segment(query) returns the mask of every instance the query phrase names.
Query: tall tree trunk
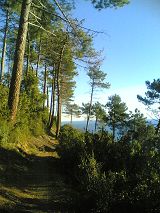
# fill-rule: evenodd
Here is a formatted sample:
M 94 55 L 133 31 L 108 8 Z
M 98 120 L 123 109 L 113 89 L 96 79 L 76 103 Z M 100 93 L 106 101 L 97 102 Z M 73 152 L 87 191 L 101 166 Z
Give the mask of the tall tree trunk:
M 57 111 L 57 115 L 56 130 L 56 138 L 58 138 L 61 125 L 61 112 L 62 102 L 61 98 L 60 83 L 60 76 L 62 63 L 63 57 L 64 52 L 66 44 L 66 41 L 65 41 L 63 46 L 61 50 L 59 64 L 58 63 L 57 78 L 57 105 L 58 103 Z
M 38 77 L 38 73 L 40 60 L 41 48 L 41 35 L 40 38 L 39 44 L 38 55 L 37 63 L 36 72 L 36 77 Z
M 25 49 L 26 39 L 28 28 L 28 21 L 31 3 L 32 3 L 32 0 L 23 0 L 22 4 L 20 20 L 19 25 L 18 34 L 16 44 L 16 48 L 14 58 L 14 63 L 13 68 L 11 81 L 9 93 L 8 104 L 10 111 L 10 119 L 13 121 L 15 121 L 18 107 L 20 91 L 20 87 L 21 83 L 23 66 L 24 56 Z
M 115 136 L 115 131 L 116 127 L 115 126 L 115 122 L 113 120 L 112 127 L 112 141 L 114 144 Z
M 88 131 L 88 127 L 91 113 L 92 105 L 93 98 L 94 86 L 94 81 L 93 79 L 92 87 L 90 100 L 89 109 L 87 117 L 86 129 L 86 133 Z
M 61 113 L 62 109 L 61 111 L 62 105 L 62 101 L 60 91 L 61 93 L 60 89 L 59 80 L 56 82 L 58 82 L 57 85 L 57 90 L 58 94 L 57 105 L 58 105 L 57 110 L 57 114 L 56 129 L 56 138 L 58 138 L 61 125 Z
M 52 127 L 54 122 L 55 108 L 55 97 L 56 83 L 56 71 L 55 69 L 55 73 L 52 80 L 52 95 L 51 93 L 52 105 L 50 111 L 50 115 L 51 113 L 50 118 L 49 129 L 50 131 Z
M 97 125 L 98 119 L 96 115 L 95 126 L 95 133 L 97 129 Z
M 26 75 L 28 75 L 29 71 L 30 55 L 30 42 L 29 31 L 27 34 L 27 44 L 28 42 L 27 51 L 27 60 L 26 71 Z
M 7 83 L 9 89 L 10 86 L 11 74 L 10 69 L 11 71 L 11 58 L 9 53 L 7 67 L 8 67 L 7 74 Z
M 48 119 L 48 126 L 50 126 L 50 122 L 51 122 L 51 116 L 52 116 L 53 95 L 52 94 L 53 94 L 53 82 L 52 82 L 52 91 L 51 91 L 50 108 L 49 108 L 49 119 Z M 52 80 L 53 81 L 53 80 Z
M 47 66 L 45 62 L 45 66 L 44 79 L 43 92 L 44 97 L 47 93 Z M 46 97 L 43 102 L 43 110 L 45 107 Z
M 71 123 L 72 125 L 73 117 L 73 110 L 71 108 Z
M 5 61 L 6 50 L 7 40 L 8 27 L 9 19 L 9 12 L 7 8 L 6 13 L 6 20 L 4 32 L 3 44 L 2 51 L 1 65 L 0 76 L 0 83 L 3 79 L 4 75 Z M 6 2 L 7 4 L 7 1 Z
M 49 87 L 47 85 L 47 108 L 49 108 Z

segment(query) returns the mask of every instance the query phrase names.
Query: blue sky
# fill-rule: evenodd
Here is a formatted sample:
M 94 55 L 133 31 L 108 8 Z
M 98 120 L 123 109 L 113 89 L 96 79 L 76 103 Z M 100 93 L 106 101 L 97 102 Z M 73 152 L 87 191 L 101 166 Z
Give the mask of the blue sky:
M 100 93 L 95 94 L 95 101 L 99 101 L 106 104 L 108 96 L 115 94 L 119 94 L 124 102 L 126 102 L 129 110 L 133 110 L 137 107 L 146 115 L 144 106 L 140 103 L 139 104 L 136 97 L 138 93 L 143 95 L 146 90 L 145 81 L 159 78 L 160 70 L 160 4 L 159 0 L 131 0 L 131 4 L 119 9 L 107 9 L 98 11 L 91 5 L 90 1 L 80 0 L 76 0 L 76 8 L 73 15 L 80 20 L 85 18 L 84 26 L 99 31 L 105 32 L 107 34 L 99 34 L 94 40 L 94 45 L 97 50 L 103 49 L 103 55 L 105 58 L 101 69 L 107 73 L 107 79 L 111 84 L 111 88 Z M 88 101 L 89 93 L 88 79 L 84 70 L 79 68 L 79 74 L 75 96 L 78 96 L 75 101 L 79 103 Z

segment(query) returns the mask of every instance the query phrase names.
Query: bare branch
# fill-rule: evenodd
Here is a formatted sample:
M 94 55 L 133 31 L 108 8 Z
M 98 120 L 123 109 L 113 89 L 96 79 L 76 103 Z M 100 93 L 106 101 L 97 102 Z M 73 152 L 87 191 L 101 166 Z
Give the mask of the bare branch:
M 43 30 L 48 33 L 52 34 L 53 36 L 57 36 L 55 34 L 50 31 L 47 30 L 43 27 L 30 22 L 27 23 L 33 26 L 37 27 Z
M 30 11 L 30 15 L 31 14 L 37 19 L 41 20 L 41 18 L 37 16 L 33 13 Z
M 39 0 L 38 0 L 39 4 L 44 8 L 47 9 L 47 7 Z
M 75 62 L 73 63 L 76 64 L 78 66 L 88 70 L 88 67 L 81 65 Z
M 62 14 L 67 22 L 68 22 L 71 27 L 75 32 L 77 34 L 76 30 L 69 19 L 68 18 L 65 14 L 63 10 L 57 0 L 54 0 L 55 3 Z

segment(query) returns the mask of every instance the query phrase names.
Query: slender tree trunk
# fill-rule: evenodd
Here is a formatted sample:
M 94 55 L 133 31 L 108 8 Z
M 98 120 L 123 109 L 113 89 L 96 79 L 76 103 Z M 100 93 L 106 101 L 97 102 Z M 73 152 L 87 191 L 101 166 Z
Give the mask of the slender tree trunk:
M 50 126 L 50 122 L 51 122 L 51 116 L 52 116 L 53 95 L 52 94 L 53 94 L 53 85 L 52 84 L 51 99 L 50 99 L 50 111 L 49 112 L 48 126 Z M 53 83 L 52 83 L 53 84 Z
M 37 62 L 36 73 L 36 77 L 38 77 L 38 73 L 40 60 L 41 48 L 41 35 L 40 38 L 39 44 L 38 57 Z
M 114 144 L 115 136 L 115 122 L 113 122 L 112 125 L 112 141 Z
M 7 81 L 8 89 L 10 87 L 11 73 L 10 71 L 11 67 L 11 60 L 10 53 L 8 57 L 8 62 L 7 67 L 8 65 L 7 76 Z
M 5 62 L 6 49 L 7 41 L 8 26 L 9 20 L 9 12 L 7 8 L 6 13 L 6 20 L 4 32 L 3 44 L 2 51 L 1 65 L 0 76 L 0 82 L 2 81 L 4 76 Z M 7 1 L 6 2 L 7 4 Z
M 96 115 L 95 126 L 95 133 L 97 129 L 97 125 L 98 119 Z
M 45 66 L 44 79 L 43 92 L 44 97 L 47 93 L 47 66 L 45 62 Z M 43 110 L 45 107 L 46 97 L 43 102 Z
M 56 69 L 55 71 L 55 75 L 53 76 L 52 83 L 52 92 L 51 96 L 52 100 L 52 108 L 50 110 L 51 115 L 50 118 L 49 129 L 50 131 L 52 127 L 54 122 L 55 110 L 55 97 L 56 83 Z
M 47 108 L 49 108 L 49 87 L 47 85 Z
M 27 60 L 26 71 L 26 75 L 28 75 L 29 71 L 30 55 L 30 42 L 29 31 L 27 34 L 27 44 L 28 42 L 27 51 Z
M 28 30 L 28 21 L 31 3 L 32 3 L 32 0 L 23 0 L 22 4 L 20 20 L 19 26 L 17 39 L 16 43 L 16 47 L 14 59 L 14 63 L 13 68 L 11 81 L 9 93 L 8 104 L 10 111 L 10 119 L 13 121 L 15 121 L 18 107 L 20 91 L 21 80 L 22 76 L 23 65 L 25 48 L 27 32 Z
M 61 50 L 59 64 L 58 63 L 57 78 L 57 105 L 58 103 L 57 111 L 57 115 L 56 130 L 56 138 L 58 138 L 61 125 L 61 110 L 62 104 L 60 87 L 60 76 L 62 63 L 63 57 L 64 52 L 66 44 L 66 41 L 65 41 L 63 46 Z
M 57 86 L 58 90 L 58 97 L 57 102 L 58 106 L 57 111 L 57 115 L 56 130 L 56 138 L 58 138 L 61 125 L 61 113 L 62 109 L 61 111 L 62 107 L 62 102 L 60 93 L 61 91 L 60 92 L 60 87 L 59 82 Z
M 72 125 L 73 117 L 73 110 L 71 108 L 71 123 Z
M 91 93 L 90 102 L 89 109 L 87 117 L 86 129 L 86 133 L 88 131 L 88 127 L 91 113 L 92 105 L 93 98 L 94 86 L 94 80 L 93 80 Z

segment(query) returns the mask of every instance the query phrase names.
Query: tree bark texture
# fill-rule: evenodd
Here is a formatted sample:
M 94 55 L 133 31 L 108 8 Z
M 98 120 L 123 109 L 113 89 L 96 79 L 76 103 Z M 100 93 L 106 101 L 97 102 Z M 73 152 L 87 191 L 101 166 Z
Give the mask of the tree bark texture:
M 28 29 L 28 20 L 30 9 L 30 5 L 31 7 L 32 0 L 23 0 L 22 4 L 20 20 L 19 25 L 18 34 L 16 44 L 16 48 L 14 58 L 14 63 L 13 68 L 11 81 L 9 93 L 8 104 L 10 111 L 10 118 L 13 122 L 16 120 L 16 116 L 18 107 L 20 91 L 20 87 L 21 83 L 23 66 L 24 56 L 26 42 L 26 38 Z

